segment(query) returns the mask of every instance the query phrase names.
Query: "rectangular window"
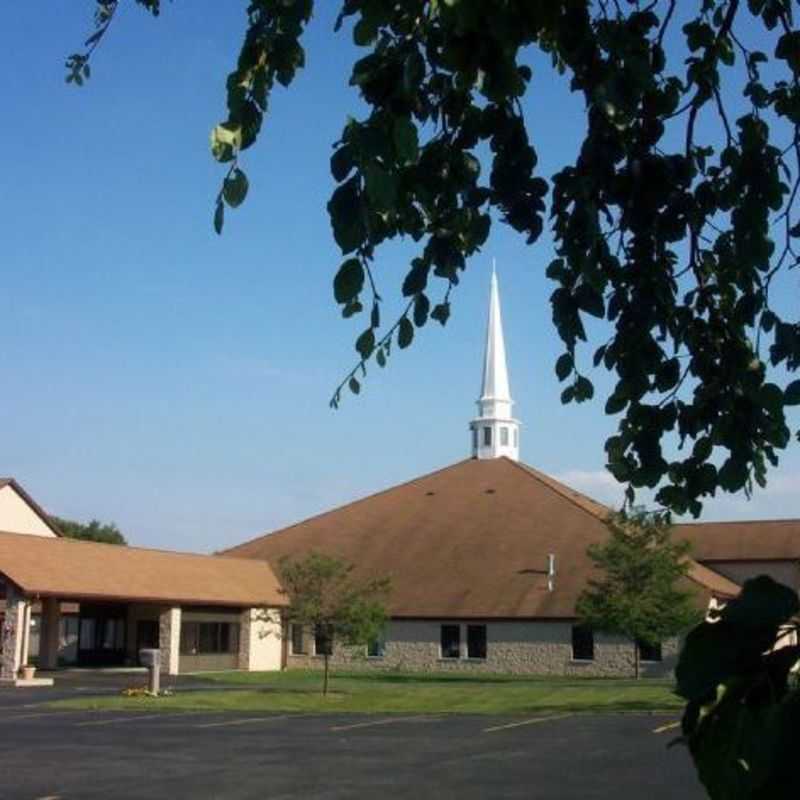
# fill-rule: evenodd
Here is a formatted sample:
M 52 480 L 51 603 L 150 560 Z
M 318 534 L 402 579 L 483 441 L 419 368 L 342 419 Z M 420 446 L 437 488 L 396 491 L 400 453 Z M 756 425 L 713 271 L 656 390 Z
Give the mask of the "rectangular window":
M 314 655 L 332 655 L 332 638 L 323 630 L 318 628 L 315 632 L 314 643 Z
M 467 656 L 471 659 L 486 659 L 487 655 L 487 629 L 486 625 L 467 625 Z
M 210 654 L 219 653 L 234 653 L 238 651 L 239 626 L 233 623 L 223 622 L 185 622 L 181 624 L 180 647 L 180 653 L 187 655 Z
M 489 427 L 483 427 L 483 442 L 484 446 L 491 446 L 492 442 L 492 429 Z
M 514 447 L 518 447 L 518 430 L 515 428 L 513 431 L 513 443 Z
M 291 624 L 291 655 L 301 655 L 305 654 L 304 643 L 304 635 L 303 626 L 298 624 Z
M 446 659 L 456 659 L 460 658 L 460 626 L 456 624 L 443 624 L 441 627 L 441 637 L 440 641 L 441 651 L 441 658 Z
M 639 649 L 640 661 L 657 662 L 662 661 L 662 648 L 661 643 L 652 644 L 639 640 L 637 640 L 637 646 Z
M 475 452 L 478 448 L 478 432 L 477 428 L 472 428 L 472 448 Z
M 572 659 L 580 661 L 590 661 L 594 660 L 594 641 L 593 632 L 588 626 L 582 625 L 572 625 Z
M 382 635 L 377 638 L 369 642 L 367 649 L 367 656 L 370 658 L 383 658 L 385 655 L 386 644 L 384 636 Z
M 501 427 L 500 433 L 501 445 L 504 446 L 508 446 L 509 442 L 509 431 L 507 427 Z

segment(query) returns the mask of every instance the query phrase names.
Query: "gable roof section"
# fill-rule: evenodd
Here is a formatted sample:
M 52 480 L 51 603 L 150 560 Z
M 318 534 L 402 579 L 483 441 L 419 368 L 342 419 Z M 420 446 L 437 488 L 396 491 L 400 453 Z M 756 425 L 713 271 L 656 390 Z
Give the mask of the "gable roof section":
M 800 560 L 800 520 L 782 520 L 690 523 L 675 525 L 675 537 L 688 539 L 692 546 L 692 556 L 701 562 L 730 561 Z
M 354 563 L 359 574 L 366 576 L 388 576 L 393 580 L 389 611 L 393 617 L 426 618 L 574 618 L 577 598 L 596 569 L 585 551 L 590 544 L 604 541 L 609 534 L 604 521 L 610 510 L 535 470 L 505 458 L 485 460 L 469 459 L 227 550 L 224 555 L 269 560 L 275 567 L 282 556 L 302 557 L 311 551 L 325 552 Z M 686 580 L 701 607 L 721 586 L 710 577 L 711 570 L 700 570 L 692 580 Z M 548 592 L 545 572 L 549 553 L 556 554 L 555 591 Z M 719 576 L 728 591 L 739 588 Z
M 63 535 L 56 525 L 52 521 L 50 517 L 13 477 L 0 478 L 0 489 L 10 486 L 53 533 L 56 537 L 62 537 Z
M 11 533 L 0 533 L 0 572 L 30 596 L 52 596 L 68 599 L 93 599 L 203 605 L 219 605 L 243 607 L 282 606 L 287 603 L 267 562 L 153 550 L 75 540 L 35 537 Z

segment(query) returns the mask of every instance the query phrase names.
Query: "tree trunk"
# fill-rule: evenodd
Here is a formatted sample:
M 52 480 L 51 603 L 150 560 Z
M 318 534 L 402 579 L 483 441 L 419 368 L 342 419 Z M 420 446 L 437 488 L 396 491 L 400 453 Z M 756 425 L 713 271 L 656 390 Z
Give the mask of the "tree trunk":
M 328 687 L 329 665 L 329 656 L 327 652 L 324 655 L 324 671 L 323 692 L 323 696 L 327 696 Z
M 640 651 L 638 643 L 635 639 L 634 642 L 634 675 L 637 681 L 640 677 Z

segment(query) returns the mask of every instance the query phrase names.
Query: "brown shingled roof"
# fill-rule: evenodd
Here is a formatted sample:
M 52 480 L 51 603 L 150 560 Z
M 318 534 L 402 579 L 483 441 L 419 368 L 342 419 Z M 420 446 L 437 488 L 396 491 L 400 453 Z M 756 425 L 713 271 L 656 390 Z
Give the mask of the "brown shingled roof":
M 54 596 L 66 599 L 113 599 L 130 601 L 247 607 L 286 605 L 285 597 L 280 594 L 277 579 L 266 562 L 162 551 L 74 540 L 37 537 L 11 533 L 0 533 L 0 572 L 30 596 Z
M 778 520 L 690 523 L 675 526 L 675 538 L 686 538 L 692 543 L 692 556 L 702 562 L 745 560 L 800 560 L 800 520 Z
M 393 617 L 466 618 L 575 618 L 575 602 L 595 569 L 586 552 L 588 545 L 606 540 L 609 531 L 603 522 L 609 509 L 530 467 L 503 458 L 490 460 L 467 460 L 230 549 L 224 555 L 269 560 L 274 566 L 283 555 L 300 557 L 313 550 L 341 557 L 355 564 L 360 574 L 377 576 L 388 575 L 392 580 L 390 611 Z M 685 584 L 695 592 L 700 607 L 722 588 L 734 592 L 736 585 L 707 569 L 698 569 Z M 548 592 L 545 572 L 548 553 L 555 553 L 557 574 L 554 591 Z

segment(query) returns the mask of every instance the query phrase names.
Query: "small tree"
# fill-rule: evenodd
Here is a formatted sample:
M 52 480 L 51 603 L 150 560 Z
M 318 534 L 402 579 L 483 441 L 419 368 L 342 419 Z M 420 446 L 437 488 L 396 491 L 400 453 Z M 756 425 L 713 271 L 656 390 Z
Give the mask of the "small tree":
M 606 543 L 589 546 L 588 553 L 604 577 L 590 580 L 588 588 L 580 595 L 576 608 L 577 613 L 584 623 L 597 630 L 626 636 L 634 642 L 634 673 L 638 680 L 640 672 L 640 641 L 654 646 L 667 637 L 676 635 L 697 623 L 701 615 L 693 605 L 691 594 L 676 587 L 677 581 L 687 574 L 689 543 L 672 541 L 670 526 L 664 516 L 639 511 L 629 515 L 621 513 L 613 516 L 609 522 L 610 537 Z
M 366 645 L 381 634 L 387 619 L 385 604 L 390 588 L 389 578 L 376 578 L 360 581 L 353 577 L 353 565 L 340 559 L 311 551 L 305 558 L 297 560 L 285 557 L 280 560 L 278 569 L 283 593 L 288 597 L 289 605 L 286 611 L 286 622 L 309 628 L 325 643 L 323 651 L 324 665 L 323 695 L 328 694 L 329 660 L 335 641 L 349 646 Z

